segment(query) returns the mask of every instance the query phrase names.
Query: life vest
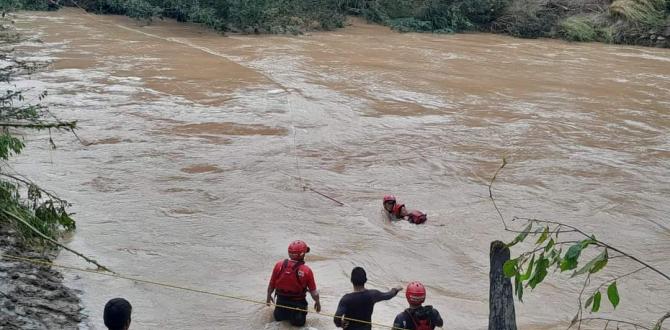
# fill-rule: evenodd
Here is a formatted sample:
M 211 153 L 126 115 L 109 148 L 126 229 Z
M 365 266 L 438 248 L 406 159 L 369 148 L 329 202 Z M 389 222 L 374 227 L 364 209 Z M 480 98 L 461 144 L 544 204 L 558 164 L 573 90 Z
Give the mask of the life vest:
M 401 212 L 402 208 L 406 205 L 402 204 L 396 203 L 393 207 L 391 214 L 397 218 L 403 218 L 403 215 L 402 217 Z
M 297 261 L 285 259 L 280 270 L 280 273 L 275 283 L 275 288 L 278 295 L 290 298 L 304 298 L 307 290 L 306 286 L 301 281 L 300 267 L 304 264 L 304 261 Z
M 424 223 L 427 219 L 427 214 L 417 210 L 415 210 L 408 214 L 408 220 L 410 223 L 419 224 Z
M 407 314 L 414 325 L 414 330 L 432 330 L 435 328 L 432 323 L 432 306 L 425 306 L 414 310 L 410 309 L 406 309 L 405 313 Z

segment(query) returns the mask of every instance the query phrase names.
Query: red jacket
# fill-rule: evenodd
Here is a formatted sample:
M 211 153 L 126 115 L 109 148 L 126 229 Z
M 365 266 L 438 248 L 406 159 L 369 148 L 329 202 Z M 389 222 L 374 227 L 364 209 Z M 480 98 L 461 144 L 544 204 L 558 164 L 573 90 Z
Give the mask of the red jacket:
M 312 270 L 301 261 L 285 259 L 277 262 L 273 270 L 270 282 L 270 287 L 275 288 L 277 295 L 297 300 L 305 298 L 307 291 L 313 291 L 317 289 Z

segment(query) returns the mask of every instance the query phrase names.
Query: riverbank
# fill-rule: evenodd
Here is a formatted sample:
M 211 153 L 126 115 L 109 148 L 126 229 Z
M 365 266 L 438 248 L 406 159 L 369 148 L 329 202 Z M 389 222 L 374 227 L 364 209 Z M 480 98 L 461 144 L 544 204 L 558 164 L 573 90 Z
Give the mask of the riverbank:
M 77 329 L 82 317 L 82 308 L 77 293 L 63 284 L 63 275 L 49 266 L 18 260 L 11 257 L 25 258 L 45 262 L 52 262 L 60 251 L 53 245 L 39 237 L 28 226 L 24 226 L 23 221 L 37 227 L 45 236 L 55 240 L 63 233 L 74 229 L 74 222 L 65 211 L 68 204 L 31 183 L 27 179 L 7 171 L 12 167 L 5 163 L 11 155 L 18 155 L 23 148 L 29 132 L 16 132 L 24 125 L 32 125 L 36 128 L 51 125 L 51 117 L 45 120 L 44 116 L 49 114 L 45 108 L 25 102 L 23 92 L 29 92 L 29 88 L 19 87 L 16 78 L 27 73 L 32 73 L 44 64 L 29 59 L 30 54 L 17 54 L 14 49 L 23 41 L 13 24 L 13 17 L 3 15 L 0 25 L 0 100 L 0 119 L 3 123 L 0 159 L 1 164 L 0 197 L 0 329 Z
M 63 1 L 58 5 L 54 2 L 37 3 L 27 0 L 17 2 L 23 9 L 50 10 L 58 9 L 60 5 L 78 7 L 92 13 L 103 14 L 125 15 L 147 24 L 159 19 L 171 18 L 181 22 L 190 22 L 203 25 L 223 33 L 270 34 L 299 34 L 309 31 L 338 29 L 347 25 L 347 17 L 355 16 L 400 32 L 453 33 L 474 31 L 506 34 L 521 38 L 551 38 L 579 42 L 597 42 L 648 46 L 665 48 L 670 47 L 670 2 L 663 0 L 460 0 L 408 2 L 397 0 L 361 1 L 363 0 L 304 2 L 274 0 L 259 2 L 222 1 L 201 3 L 176 0 L 139 0 L 133 1 L 101 0 Z
M 8 330 L 17 329 L 77 329 L 82 318 L 80 301 L 76 292 L 63 284 L 63 275 L 51 267 L 3 257 L 0 260 L 0 328 Z M 0 254 L 40 260 L 47 262 L 54 260 L 59 252 L 55 249 L 48 249 L 44 251 L 24 245 L 18 238 L 19 234 L 5 223 L 0 223 Z

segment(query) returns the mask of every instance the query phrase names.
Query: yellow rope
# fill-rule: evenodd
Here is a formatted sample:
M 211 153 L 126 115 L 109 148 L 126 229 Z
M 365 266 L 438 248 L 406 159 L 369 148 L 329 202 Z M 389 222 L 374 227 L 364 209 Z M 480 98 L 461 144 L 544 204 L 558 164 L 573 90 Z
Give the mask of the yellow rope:
M 104 272 L 95 270 L 62 265 L 39 259 L 26 258 L 24 257 L 2 254 L 3 258 L 11 259 L 21 261 L 48 266 L 89 273 L 128 280 L 148 284 L 175 289 L 203 294 L 257 304 L 263 305 L 267 305 L 267 302 L 226 294 L 213 292 L 165 283 L 142 279 L 123 275 L 115 273 Z M 318 312 L 309 308 L 305 309 L 272 303 L 274 306 L 290 310 L 305 312 L 312 312 L 318 315 L 335 318 L 335 315 L 323 312 Z M 378 323 L 355 319 L 341 316 L 339 318 L 345 321 L 350 321 L 396 330 L 406 330 L 404 329 Z

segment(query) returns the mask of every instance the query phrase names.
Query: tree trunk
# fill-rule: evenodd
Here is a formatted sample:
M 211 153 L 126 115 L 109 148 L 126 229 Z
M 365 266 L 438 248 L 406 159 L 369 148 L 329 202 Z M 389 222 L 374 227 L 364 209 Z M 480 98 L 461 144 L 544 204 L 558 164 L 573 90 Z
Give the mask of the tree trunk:
M 495 241 L 491 243 L 490 254 L 490 291 L 489 302 L 490 308 L 489 323 L 488 330 L 517 330 L 515 316 L 515 312 L 513 295 L 511 279 L 505 277 L 503 270 L 503 266 L 506 261 L 510 259 L 510 250 L 502 241 Z

